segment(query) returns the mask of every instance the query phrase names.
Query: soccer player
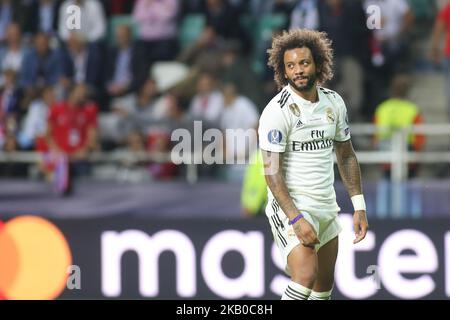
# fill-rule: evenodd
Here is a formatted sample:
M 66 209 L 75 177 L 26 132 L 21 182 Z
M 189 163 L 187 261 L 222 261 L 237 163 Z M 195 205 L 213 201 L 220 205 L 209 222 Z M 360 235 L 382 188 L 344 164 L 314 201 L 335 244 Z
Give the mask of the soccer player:
M 274 69 L 276 83 L 281 90 L 268 104 L 261 115 L 258 133 L 264 161 L 266 179 L 268 186 L 268 202 L 266 213 L 276 243 L 284 260 L 286 273 L 291 276 L 291 280 L 282 296 L 284 300 L 325 300 L 330 299 L 334 283 L 334 271 L 338 248 L 338 235 L 341 230 L 337 217 L 339 209 L 334 189 L 333 148 L 335 149 L 340 174 L 354 206 L 354 224 L 355 238 L 354 243 L 358 243 L 365 237 L 368 227 L 362 190 L 360 168 L 352 146 L 345 103 L 337 93 L 320 85 L 332 78 L 332 52 L 331 43 L 325 33 L 303 29 L 292 29 L 274 37 L 269 53 L 268 65 Z

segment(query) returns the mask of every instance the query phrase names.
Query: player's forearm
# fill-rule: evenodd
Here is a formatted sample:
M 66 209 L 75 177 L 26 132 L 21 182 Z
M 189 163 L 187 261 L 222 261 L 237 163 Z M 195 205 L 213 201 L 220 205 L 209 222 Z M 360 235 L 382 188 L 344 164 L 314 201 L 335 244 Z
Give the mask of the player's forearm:
M 291 220 L 297 216 L 299 212 L 290 196 L 285 182 L 280 169 L 277 173 L 271 174 L 265 174 L 266 182 L 278 204 L 279 204 L 281 208 L 288 218 Z
M 362 190 L 361 177 L 360 167 L 356 156 L 354 152 L 344 156 L 338 156 L 337 159 L 338 167 L 343 183 L 347 190 L 350 197 L 357 195 L 362 194 Z
M 291 220 L 297 216 L 299 212 L 290 196 L 285 182 L 282 174 L 283 154 L 269 151 L 261 150 L 264 166 L 265 180 L 275 199 L 287 217 Z

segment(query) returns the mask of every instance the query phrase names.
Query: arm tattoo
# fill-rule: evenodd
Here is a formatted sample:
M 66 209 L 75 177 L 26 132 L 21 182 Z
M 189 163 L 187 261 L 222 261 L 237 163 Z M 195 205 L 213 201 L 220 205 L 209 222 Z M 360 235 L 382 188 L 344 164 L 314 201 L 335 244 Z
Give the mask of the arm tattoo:
M 339 172 L 350 197 L 355 195 L 362 194 L 361 174 L 359 164 L 354 151 L 352 144 L 350 140 L 343 142 L 335 142 L 335 148 Z
M 298 215 L 299 211 L 296 207 L 289 193 L 285 182 L 282 173 L 282 155 L 278 153 L 271 152 L 262 150 L 263 157 L 265 166 L 265 176 L 267 184 L 276 200 L 287 217 L 291 220 Z M 273 166 L 277 166 L 277 170 L 273 170 Z

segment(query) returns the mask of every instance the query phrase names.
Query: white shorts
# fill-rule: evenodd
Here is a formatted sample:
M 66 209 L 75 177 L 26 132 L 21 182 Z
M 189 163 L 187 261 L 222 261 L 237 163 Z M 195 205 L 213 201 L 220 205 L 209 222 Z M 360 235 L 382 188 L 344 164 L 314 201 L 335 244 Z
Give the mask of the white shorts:
M 266 209 L 266 215 L 269 221 L 275 242 L 277 245 L 282 255 L 286 273 L 289 274 L 287 267 L 287 258 L 293 248 L 300 244 L 300 242 L 293 229 L 293 227 L 288 224 L 289 220 L 274 198 L 268 202 Z M 342 229 L 337 218 L 337 212 L 333 213 L 307 212 L 302 210 L 301 212 L 306 220 L 313 226 L 319 239 L 320 244 L 315 245 L 315 250 L 317 251 L 324 245 L 339 235 Z

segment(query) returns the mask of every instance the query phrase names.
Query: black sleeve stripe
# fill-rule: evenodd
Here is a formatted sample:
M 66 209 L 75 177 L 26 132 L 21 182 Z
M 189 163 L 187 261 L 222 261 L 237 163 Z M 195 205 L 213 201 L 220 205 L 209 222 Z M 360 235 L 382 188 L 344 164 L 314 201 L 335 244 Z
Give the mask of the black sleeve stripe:
M 285 89 L 281 94 L 281 96 L 279 100 L 277 101 L 280 105 L 281 103 L 281 102 L 284 98 L 287 93 L 287 92 Z
M 281 95 L 280 99 L 277 101 L 279 104 L 281 108 L 283 108 L 287 101 L 290 96 L 290 93 L 286 90 L 284 90 Z
M 283 108 L 290 96 L 290 93 L 288 93 L 281 103 L 281 108 Z

